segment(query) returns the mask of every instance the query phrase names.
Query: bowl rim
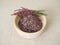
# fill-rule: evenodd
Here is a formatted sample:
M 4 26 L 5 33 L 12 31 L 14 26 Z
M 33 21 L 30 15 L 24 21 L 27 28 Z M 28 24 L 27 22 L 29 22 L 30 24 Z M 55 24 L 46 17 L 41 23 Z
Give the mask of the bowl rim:
M 47 20 L 46 21 L 46 16 L 45 15 L 41 15 L 39 16 L 43 16 L 45 20 L 45 25 L 43 25 L 41 29 L 39 31 L 30 33 L 29 32 L 25 32 L 23 31 L 17 26 L 16 21 L 16 20 L 18 16 L 16 14 L 14 17 L 14 25 L 16 29 L 17 30 L 18 30 L 24 33 L 29 34 L 33 34 L 38 33 L 43 31 L 46 26 Z M 43 21 L 42 23 L 44 23 Z

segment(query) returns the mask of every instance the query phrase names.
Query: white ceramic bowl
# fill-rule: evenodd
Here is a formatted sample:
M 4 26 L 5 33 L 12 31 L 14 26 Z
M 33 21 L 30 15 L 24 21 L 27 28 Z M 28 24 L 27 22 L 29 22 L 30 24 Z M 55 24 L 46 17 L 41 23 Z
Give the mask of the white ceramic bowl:
M 14 17 L 14 26 L 16 29 L 16 30 L 19 34 L 21 36 L 25 38 L 31 39 L 34 38 L 38 37 L 42 32 L 44 29 L 46 25 L 46 17 L 44 15 L 40 15 L 39 18 L 41 18 L 41 19 L 43 26 L 39 31 L 32 33 L 23 32 L 21 29 L 19 29 L 18 25 L 19 17 L 17 16 Z

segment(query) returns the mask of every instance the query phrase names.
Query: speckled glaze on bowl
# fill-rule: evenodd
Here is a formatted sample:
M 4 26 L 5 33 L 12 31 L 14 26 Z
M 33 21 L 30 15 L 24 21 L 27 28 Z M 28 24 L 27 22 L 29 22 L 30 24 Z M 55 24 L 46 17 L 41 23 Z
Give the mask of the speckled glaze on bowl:
M 40 15 L 39 17 L 41 20 L 43 25 L 41 29 L 39 31 L 32 33 L 25 32 L 21 30 L 18 26 L 18 22 L 20 18 L 18 18 L 20 17 L 16 15 L 14 18 L 14 26 L 16 30 L 19 34 L 21 36 L 25 38 L 31 39 L 34 38 L 38 37 L 42 32 L 44 29 L 46 25 L 46 17 L 44 15 Z

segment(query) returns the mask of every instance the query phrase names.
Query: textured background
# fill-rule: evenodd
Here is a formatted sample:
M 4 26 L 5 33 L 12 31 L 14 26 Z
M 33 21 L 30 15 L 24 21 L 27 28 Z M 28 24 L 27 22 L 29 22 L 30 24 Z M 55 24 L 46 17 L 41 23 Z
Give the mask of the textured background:
M 0 0 L 0 45 L 60 45 L 60 0 Z M 13 13 L 13 10 L 18 9 L 22 6 L 23 7 L 34 9 L 45 9 L 47 14 L 47 22 L 48 20 L 47 25 L 45 30 L 42 34 L 42 36 L 41 34 L 38 38 L 34 39 L 25 39 L 21 37 L 20 36 L 16 31 L 13 24 L 13 20 L 14 18 L 12 17 L 15 17 L 10 15 Z

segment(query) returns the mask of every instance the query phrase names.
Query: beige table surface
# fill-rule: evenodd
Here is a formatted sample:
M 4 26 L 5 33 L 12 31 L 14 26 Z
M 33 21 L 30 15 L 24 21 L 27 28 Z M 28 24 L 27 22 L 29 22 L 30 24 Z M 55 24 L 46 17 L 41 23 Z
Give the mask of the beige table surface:
M 0 0 L 0 45 L 60 45 L 60 0 Z M 10 15 L 13 13 L 13 10 L 18 9 L 22 6 L 23 7 L 34 9 L 42 9 L 46 10 L 47 16 L 47 20 L 48 22 L 45 30 L 38 38 L 34 39 L 25 39 L 20 36 L 16 31 L 13 24 L 13 20 L 14 18 L 12 17 L 15 17 Z

